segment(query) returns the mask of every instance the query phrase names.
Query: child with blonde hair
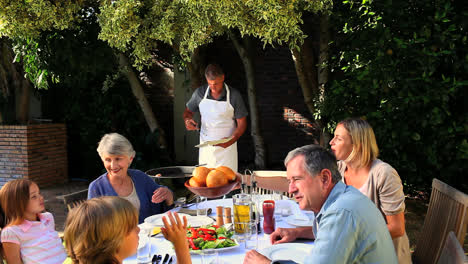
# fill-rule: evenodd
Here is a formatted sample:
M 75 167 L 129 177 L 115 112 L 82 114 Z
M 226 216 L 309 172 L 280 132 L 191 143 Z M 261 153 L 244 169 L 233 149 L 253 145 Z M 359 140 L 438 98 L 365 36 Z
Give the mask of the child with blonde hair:
M 0 204 L 4 214 L 3 220 L 0 224 L 1 234 L 0 240 L 3 248 L 3 253 L 4 257 L 8 263 L 48 263 L 46 264 L 62 263 L 66 258 L 66 253 L 57 232 L 55 230 L 55 224 L 54 219 L 51 213 L 45 212 L 44 201 L 37 184 L 27 179 L 18 179 L 7 182 L 0 190 Z
M 100 197 L 91 199 L 84 202 L 70 212 L 67 217 L 65 227 L 64 237 L 66 248 L 73 263 L 78 264 L 85 264 L 89 263 L 98 264 L 120 264 L 126 258 L 136 253 L 138 246 L 138 211 L 130 202 L 122 198 L 115 196 L 102 196 Z

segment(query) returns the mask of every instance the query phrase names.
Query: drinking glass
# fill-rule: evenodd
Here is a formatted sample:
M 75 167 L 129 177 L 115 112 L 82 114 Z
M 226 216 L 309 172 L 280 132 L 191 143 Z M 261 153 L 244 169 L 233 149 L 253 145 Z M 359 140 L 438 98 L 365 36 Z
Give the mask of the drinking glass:
M 251 217 L 251 206 L 252 202 L 251 200 L 251 196 L 247 194 L 237 194 L 233 196 L 234 219 L 234 225 L 236 234 L 243 234 L 245 231 L 245 226 L 241 223 L 245 223 L 250 221 Z
M 196 199 L 197 202 L 196 207 L 197 212 L 197 216 L 207 216 L 207 205 L 206 203 L 207 199 L 206 197 L 198 196 Z
M 175 202 L 175 207 L 181 207 L 185 205 L 186 203 L 186 197 L 182 197 L 178 198 Z
M 152 230 L 152 226 L 146 225 L 142 225 L 140 229 L 139 238 L 139 242 L 137 252 L 137 262 L 140 263 L 150 263 L 151 261 L 151 250 L 150 235 Z
M 245 249 L 254 249 L 256 250 L 258 246 L 258 226 L 256 221 L 248 221 L 250 222 L 242 223 L 245 227 L 245 231 L 243 235 L 245 243 Z
M 214 249 L 203 249 L 202 252 L 202 264 L 218 264 L 218 252 Z
M 282 208 L 280 206 L 276 206 L 274 212 L 275 218 L 277 222 L 280 222 L 282 219 Z M 273 195 L 273 199 L 274 201 L 278 201 L 282 200 L 282 193 L 278 191 L 274 191 Z

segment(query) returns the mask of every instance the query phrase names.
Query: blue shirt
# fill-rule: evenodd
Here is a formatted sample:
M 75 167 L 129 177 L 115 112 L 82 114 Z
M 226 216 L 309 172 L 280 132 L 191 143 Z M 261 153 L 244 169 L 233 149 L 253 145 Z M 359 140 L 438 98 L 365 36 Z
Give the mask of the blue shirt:
M 138 197 L 140 201 L 139 218 L 139 223 L 142 223 L 146 217 L 156 214 L 159 214 L 164 212 L 171 208 L 170 206 L 166 206 L 164 201 L 156 204 L 151 202 L 152 198 L 153 192 L 161 186 L 156 184 L 154 180 L 141 171 L 132 169 L 129 169 L 128 172 L 134 184 L 136 191 Z M 114 189 L 110 183 L 106 172 L 95 180 L 89 185 L 88 194 L 88 199 L 101 196 L 118 196 Z
M 316 217 L 313 229 L 315 240 L 313 248 L 311 252 L 311 256 L 305 263 L 398 263 L 391 237 L 383 217 L 377 208 L 374 203 L 352 186 L 346 186 L 343 182 L 338 182 L 334 187 Z

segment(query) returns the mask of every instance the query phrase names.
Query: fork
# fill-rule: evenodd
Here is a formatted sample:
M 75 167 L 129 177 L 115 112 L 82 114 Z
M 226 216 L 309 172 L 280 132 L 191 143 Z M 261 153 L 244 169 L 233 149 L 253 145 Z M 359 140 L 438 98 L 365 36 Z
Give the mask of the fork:
M 174 259 L 174 255 L 170 255 L 166 253 L 164 257 L 164 258 L 161 263 L 163 264 L 167 264 L 172 263 L 172 262 Z

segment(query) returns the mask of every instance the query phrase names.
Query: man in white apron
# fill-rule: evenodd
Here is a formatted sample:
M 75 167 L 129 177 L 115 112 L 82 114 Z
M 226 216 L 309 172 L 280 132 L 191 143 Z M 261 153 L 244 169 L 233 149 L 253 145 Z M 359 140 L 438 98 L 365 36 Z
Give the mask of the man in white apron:
M 224 83 L 224 74 L 219 66 L 215 64 L 209 64 L 205 71 L 205 76 L 208 84 L 200 87 L 193 93 L 192 97 L 189 101 L 183 115 L 185 124 L 187 130 L 196 130 L 200 129 L 200 143 L 208 141 L 232 137 L 229 141 L 212 146 L 208 145 L 200 148 L 199 153 L 199 164 L 207 164 L 206 167 L 215 168 L 219 166 L 228 166 L 237 173 L 238 165 L 237 141 L 245 131 L 247 126 L 246 116 L 248 114 L 241 96 L 239 92 Z M 201 129 L 193 119 L 193 113 L 200 111 L 201 121 Z

